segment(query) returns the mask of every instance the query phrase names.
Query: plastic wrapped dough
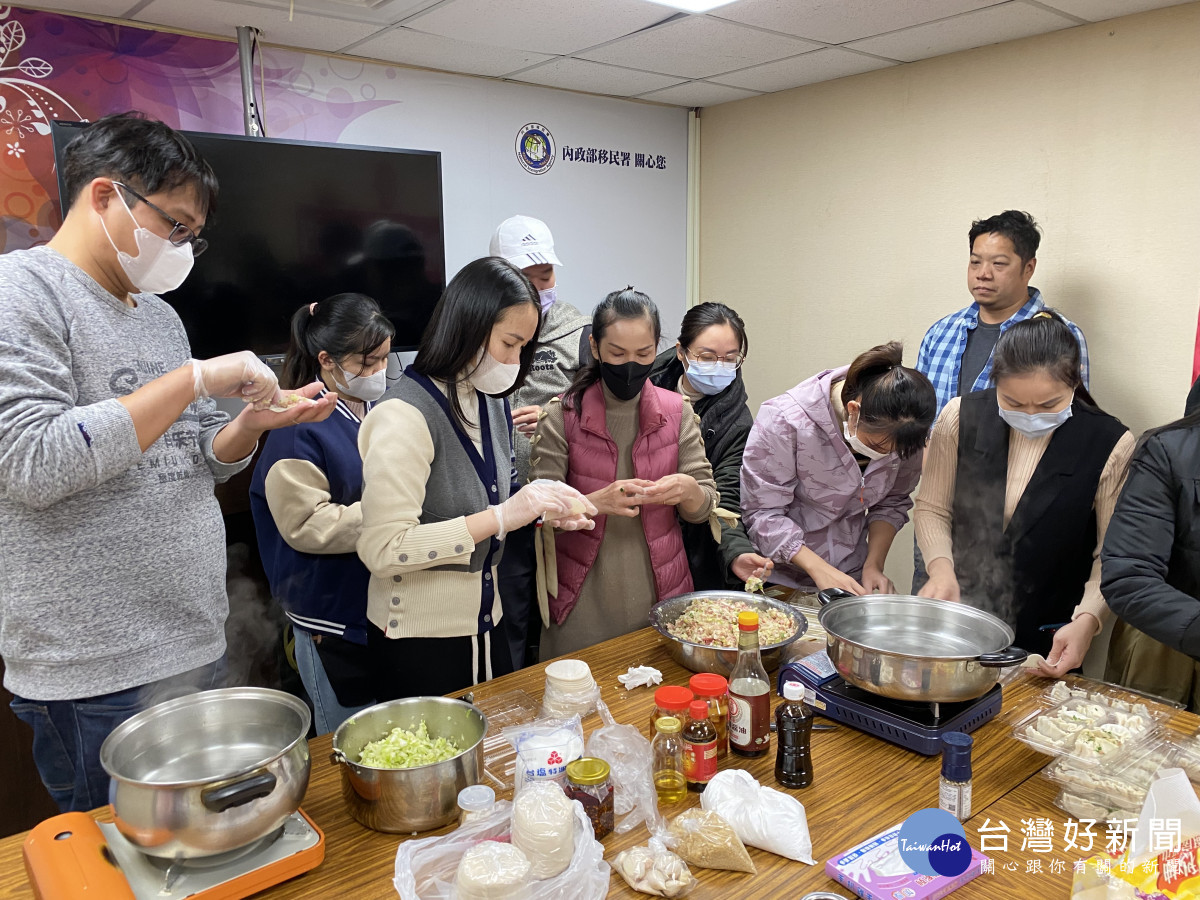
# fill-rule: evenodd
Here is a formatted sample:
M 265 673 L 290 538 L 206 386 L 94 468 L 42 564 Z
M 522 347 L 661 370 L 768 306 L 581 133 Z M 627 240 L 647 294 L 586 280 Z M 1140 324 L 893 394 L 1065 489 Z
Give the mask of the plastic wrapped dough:
M 531 877 L 531 864 L 523 852 L 510 844 L 491 840 L 481 842 L 465 852 L 458 866 L 455 881 L 458 900 L 518 900 L 527 896 Z
M 512 844 L 524 852 L 530 862 L 534 879 L 540 880 L 554 877 L 562 872 L 571 862 L 574 849 L 573 803 L 555 783 L 534 782 L 527 785 L 514 800 L 512 818 Z
M 696 882 L 684 861 L 677 855 L 669 851 L 656 839 L 651 839 L 649 845 L 637 847 L 620 852 L 613 861 L 613 867 L 635 891 L 651 895 L 671 898 L 684 896 Z

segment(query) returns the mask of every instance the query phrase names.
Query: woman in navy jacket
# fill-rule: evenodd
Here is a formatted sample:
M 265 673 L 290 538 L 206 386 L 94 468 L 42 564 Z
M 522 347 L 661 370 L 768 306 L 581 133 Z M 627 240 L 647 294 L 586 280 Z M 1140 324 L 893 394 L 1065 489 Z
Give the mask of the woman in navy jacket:
M 357 444 L 361 420 L 386 389 L 386 365 L 394 328 L 372 298 L 347 292 L 299 309 L 292 318 L 292 337 L 280 382 L 292 388 L 318 380 L 338 396 L 336 411 L 325 420 L 272 433 L 267 439 L 252 479 L 251 504 L 263 563 L 272 592 L 293 626 L 297 667 L 312 704 L 317 734 L 333 731 L 345 718 L 376 701 L 367 666 L 367 587 L 370 574 L 355 552 L 361 526 L 362 463 Z

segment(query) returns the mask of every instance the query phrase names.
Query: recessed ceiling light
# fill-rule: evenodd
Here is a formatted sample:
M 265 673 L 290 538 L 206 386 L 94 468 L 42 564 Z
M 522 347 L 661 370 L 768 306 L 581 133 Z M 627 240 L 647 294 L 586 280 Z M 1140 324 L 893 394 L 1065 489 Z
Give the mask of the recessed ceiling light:
M 704 13 L 725 5 L 735 2 L 735 0 L 648 0 L 651 2 L 692 13 Z

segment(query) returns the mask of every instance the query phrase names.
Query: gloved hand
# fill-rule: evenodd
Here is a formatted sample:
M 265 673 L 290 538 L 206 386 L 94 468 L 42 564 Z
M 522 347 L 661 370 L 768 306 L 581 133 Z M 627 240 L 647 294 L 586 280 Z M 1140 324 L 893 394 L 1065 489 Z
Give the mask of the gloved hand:
M 537 479 L 522 488 L 503 503 L 490 507 L 495 513 L 499 527 L 497 538 L 503 540 L 508 532 L 529 524 L 544 516 L 549 523 L 565 530 L 575 530 L 595 526 L 588 517 L 597 514 L 596 508 L 587 498 L 574 488 L 564 483 L 545 479 Z
M 196 399 L 207 398 L 237 398 L 249 403 L 277 400 L 279 392 L 277 379 L 268 366 L 250 351 L 241 351 L 205 360 L 191 360 Z

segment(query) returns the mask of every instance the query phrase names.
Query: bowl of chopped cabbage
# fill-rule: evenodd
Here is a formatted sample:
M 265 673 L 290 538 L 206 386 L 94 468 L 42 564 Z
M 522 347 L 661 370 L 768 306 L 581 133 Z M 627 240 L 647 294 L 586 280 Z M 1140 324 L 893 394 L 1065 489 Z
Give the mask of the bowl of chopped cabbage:
M 667 641 L 668 652 L 675 661 L 691 671 L 729 675 L 737 657 L 737 612 L 752 609 L 759 615 L 761 656 L 765 668 L 772 670 L 778 667 L 783 649 L 803 635 L 808 627 L 808 620 L 798 608 L 763 595 L 732 591 L 700 591 L 682 595 L 659 602 L 650 609 L 650 623 Z
M 355 714 L 334 732 L 332 761 L 342 768 L 342 795 L 352 816 L 368 828 L 387 833 L 413 833 L 435 829 L 454 821 L 458 816 L 457 799 L 460 789 L 482 782 L 482 744 L 487 731 L 487 719 L 477 707 L 460 700 L 441 697 L 414 697 L 384 702 Z

